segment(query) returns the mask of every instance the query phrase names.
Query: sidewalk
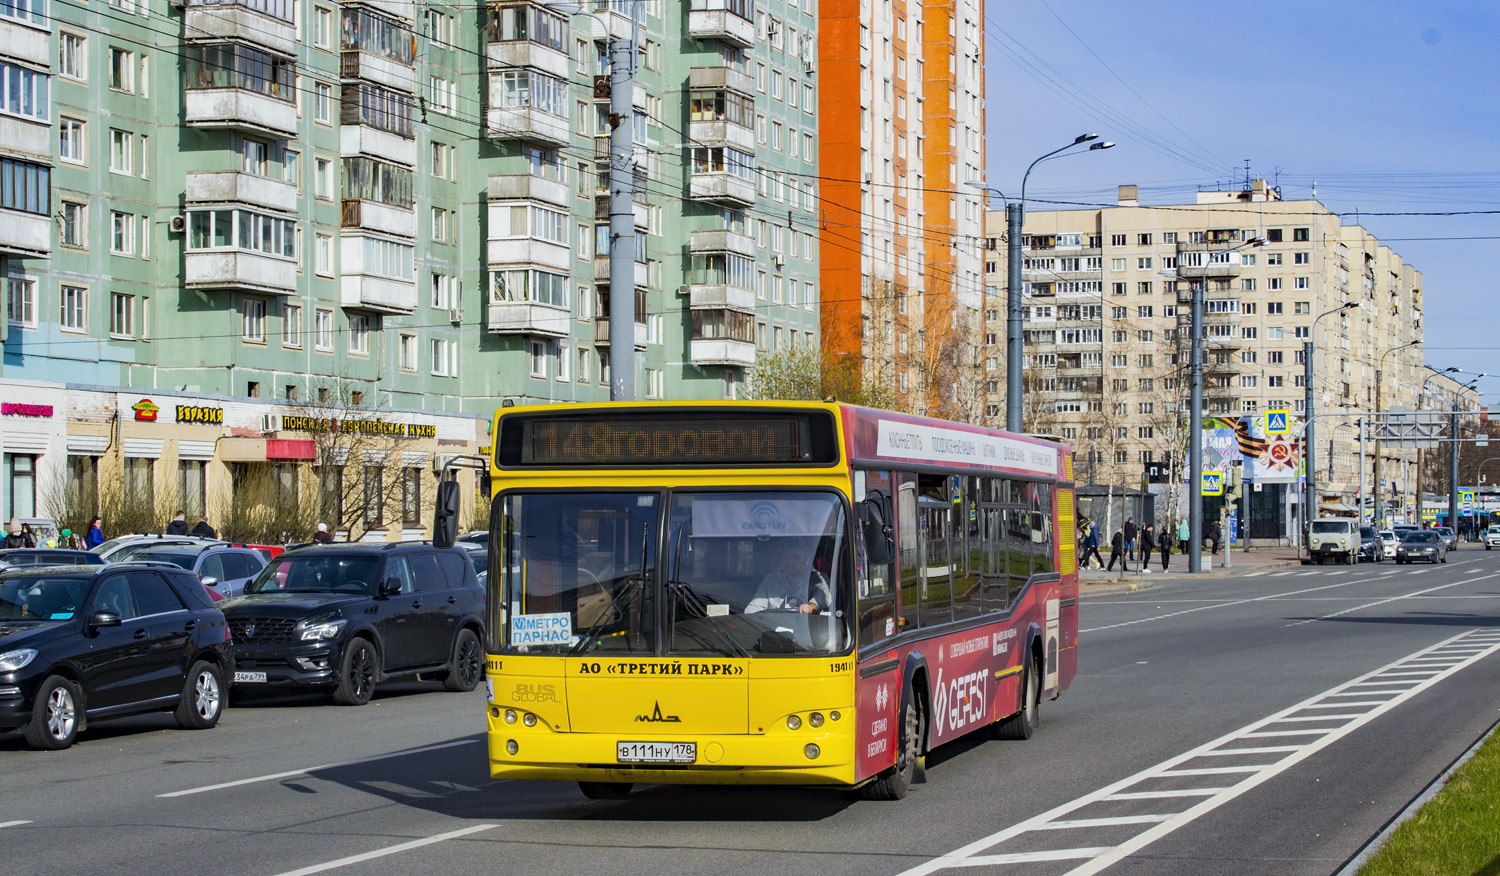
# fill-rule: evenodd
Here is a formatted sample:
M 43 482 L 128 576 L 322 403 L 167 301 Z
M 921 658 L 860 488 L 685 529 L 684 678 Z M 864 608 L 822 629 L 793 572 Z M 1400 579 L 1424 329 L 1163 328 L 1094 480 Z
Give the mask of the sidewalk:
M 1170 558 L 1170 569 L 1164 575 L 1161 570 L 1159 553 L 1153 553 L 1148 573 L 1139 571 L 1139 562 L 1130 562 L 1130 571 L 1122 572 L 1118 564 L 1114 571 L 1092 569 L 1080 571 L 1080 583 L 1085 585 L 1085 592 L 1114 591 L 1121 588 L 1132 590 L 1149 588 L 1160 582 L 1187 579 L 1222 578 L 1301 565 L 1296 547 L 1275 547 L 1271 548 L 1257 548 L 1248 552 L 1237 549 L 1233 555 L 1231 568 L 1224 568 L 1224 551 L 1210 558 L 1206 548 L 1203 553 L 1205 571 L 1195 576 L 1188 572 L 1188 558 L 1186 554 L 1173 553 Z

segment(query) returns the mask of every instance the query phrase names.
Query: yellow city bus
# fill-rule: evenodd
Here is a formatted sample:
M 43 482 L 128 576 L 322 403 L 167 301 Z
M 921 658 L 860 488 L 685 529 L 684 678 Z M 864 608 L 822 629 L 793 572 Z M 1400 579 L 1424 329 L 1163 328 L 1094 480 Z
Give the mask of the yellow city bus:
M 871 798 L 900 799 L 931 748 L 982 728 L 999 737 L 1028 738 L 1038 725 L 1040 701 L 1058 697 L 1076 673 L 1077 598 L 1071 450 L 1058 443 L 970 426 L 830 403 L 676 402 L 503 407 L 493 420 L 487 662 L 489 761 L 495 778 L 577 781 L 589 798 L 623 798 L 635 783 L 768 784 L 860 787 Z M 438 541 L 452 540 L 457 485 L 439 497 Z

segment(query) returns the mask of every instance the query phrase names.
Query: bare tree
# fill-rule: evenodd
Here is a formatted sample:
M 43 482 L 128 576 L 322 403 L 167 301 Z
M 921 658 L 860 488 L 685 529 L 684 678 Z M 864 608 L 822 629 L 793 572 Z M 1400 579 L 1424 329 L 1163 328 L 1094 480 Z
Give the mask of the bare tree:
M 889 407 L 892 400 L 888 381 L 874 379 L 873 375 L 864 373 L 859 363 L 837 353 L 815 350 L 806 344 L 759 357 L 746 391 L 746 398 L 760 400 L 820 400 L 830 397 L 846 403 L 876 407 Z

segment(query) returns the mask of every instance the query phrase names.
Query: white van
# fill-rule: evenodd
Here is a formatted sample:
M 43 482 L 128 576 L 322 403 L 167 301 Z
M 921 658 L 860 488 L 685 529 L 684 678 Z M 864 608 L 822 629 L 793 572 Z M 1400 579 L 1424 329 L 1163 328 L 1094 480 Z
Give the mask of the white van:
M 1353 518 L 1329 517 L 1312 520 L 1309 541 L 1310 555 L 1317 564 L 1323 564 L 1330 557 L 1344 563 L 1352 563 L 1359 549 L 1360 541 L 1358 521 Z

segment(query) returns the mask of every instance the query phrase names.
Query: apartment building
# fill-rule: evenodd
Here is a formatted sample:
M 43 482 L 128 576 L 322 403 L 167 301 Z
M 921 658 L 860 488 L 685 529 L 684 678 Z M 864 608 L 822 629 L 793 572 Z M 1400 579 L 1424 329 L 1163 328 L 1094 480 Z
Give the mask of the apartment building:
M 316 404 L 324 395 L 368 407 L 485 415 L 499 404 L 604 400 L 609 397 L 609 136 L 618 123 L 630 127 L 635 168 L 634 332 L 637 395 L 642 398 L 734 398 L 764 349 L 817 342 L 818 322 L 816 219 L 819 102 L 815 63 L 819 12 L 809 0 L 589 0 L 580 12 L 523 0 L 464 6 L 396 0 L 99 0 L 23 0 L 0 6 L 0 58 L 7 86 L 0 116 L 0 255 L 7 286 L 4 378 Z M 632 115 L 611 119 L 608 44 L 638 35 Z
M 1180 452 L 1187 403 L 1191 288 L 1204 287 L 1204 409 L 1207 415 L 1240 416 L 1288 409 L 1298 421 L 1305 414 L 1304 349 L 1319 316 L 1352 300 L 1363 305 L 1318 321 L 1313 373 L 1318 441 L 1317 453 L 1322 501 L 1354 503 L 1360 472 L 1356 423 L 1363 414 L 1417 401 L 1422 379 L 1421 347 L 1404 346 L 1422 338 L 1422 275 L 1360 226 L 1346 225 L 1317 201 L 1283 201 L 1275 189 L 1256 179 L 1244 191 L 1200 193 L 1192 204 L 1141 206 L 1135 186 L 1120 186 L 1118 206 L 1094 210 L 1028 212 L 1022 245 L 1025 306 L 1026 428 L 1051 432 L 1088 449 L 1079 453 L 1079 469 L 1097 483 L 1139 483 L 1144 467 Z M 999 246 L 988 252 L 986 324 L 994 344 L 984 351 L 991 413 L 1004 409 L 1004 255 Z M 1387 447 L 1384 466 L 1393 471 L 1412 460 L 1411 451 Z M 991 213 L 988 233 L 997 237 L 1005 217 Z M 1367 472 L 1373 467 L 1373 442 L 1363 459 Z M 1376 370 L 1383 378 L 1376 398 Z
M 824 179 L 821 224 L 822 343 L 826 354 L 856 363 L 867 380 L 889 386 L 899 407 L 936 416 L 976 420 L 983 412 L 982 383 L 966 376 L 977 373 L 980 345 L 982 194 L 961 184 L 984 175 L 983 6 L 974 0 L 945 0 L 920 4 L 903 0 L 823 0 L 819 39 L 819 76 L 823 86 L 820 174 Z

